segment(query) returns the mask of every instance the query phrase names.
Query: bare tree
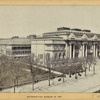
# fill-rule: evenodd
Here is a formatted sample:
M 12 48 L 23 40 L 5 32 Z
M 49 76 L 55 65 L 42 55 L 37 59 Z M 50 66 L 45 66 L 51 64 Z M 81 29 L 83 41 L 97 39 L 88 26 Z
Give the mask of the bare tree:
M 58 60 L 59 67 L 60 65 L 60 70 L 62 74 L 63 75 L 61 75 L 63 79 L 63 84 L 65 81 L 66 74 L 68 74 L 68 65 L 69 59 L 67 57 L 66 59 L 64 58 L 62 59 L 59 61 Z
M 6 79 L 8 78 L 10 68 L 9 65 L 8 61 L 8 57 L 4 55 L 0 55 L 0 85 L 1 91 L 2 89 L 6 83 Z
M 87 76 L 87 58 L 80 58 L 78 59 L 79 61 L 82 66 L 82 72 L 84 72 L 84 75 Z
M 36 79 L 35 78 L 38 72 L 37 61 L 37 57 L 35 61 L 34 59 L 34 54 L 31 54 L 29 58 L 29 68 L 31 73 L 32 79 L 32 89 L 33 91 L 35 89 L 34 84 L 35 86 Z
M 57 66 L 61 66 L 61 61 L 57 59 L 56 59 L 53 57 L 50 58 L 50 57 L 47 53 L 46 58 L 46 63 L 45 61 L 48 71 L 48 85 L 51 86 L 50 81 L 54 76 L 52 78 L 53 72 Z M 52 74 L 51 72 L 52 69 Z
M 20 60 L 16 60 L 12 58 L 9 57 L 9 58 L 6 56 L 2 55 L 1 57 L 0 55 L 0 88 L 7 86 L 14 86 L 14 92 L 16 92 L 16 85 L 18 87 L 19 84 L 22 83 L 22 82 L 24 79 L 27 74 L 27 72 L 26 72 L 24 67 L 27 66 L 29 66 L 30 69 L 33 82 L 33 91 L 34 89 L 34 84 L 35 80 L 34 80 L 37 73 L 36 74 L 37 70 L 36 65 L 34 65 L 34 60 L 32 59 L 30 59 L 30 63 L 26 65 L 26 62 L 25 65 L 22 61 L 21 63 Z M 23 80 L 21 80 L 22 78 Z
M 51 64 L 52 59 L 49 58 L 51 57 L 47 54 L 45 58 L 46 62 L 45 62 L 48 69 L 48 82 L 49 82 L 48 84 L 50 87 L 51 83 L 50 85 L 51 73 L 51 66 L 52 62 Z
M 91 66 L 93 69 L 93 74 L 95 74 L 95 68 L 96 62 L 96 58 L 92 56 L 93 57 L 87 57 L 86 61 L 87 59 L 87 63 L 89 67 L 88 66 L 89 70 L 90 71 Z
M 15 88 L 17 86 L 18 87 L 19 84 L 19 81 L 21 77 L 24 77 L 25 73 L 24 73 L 25 71 L 22 70 L 24 69 L 24 64 L 20 62 L 20 60 L 19 61 L 14 60 L 13 58 L 9 59 L 9 64 L 8 65 L 9 66 L 9 69 L 8 72 L 9 72 L 9 76 L 11 80 L 12 80 L 14 87 L 14 92 L 15 92 Z M 11 69 L 11 70 L 10 69 Z M 9 70 L 10 70 L 10 71 Z
M 61 72 L 61 76 L 63 79 L 63 84 L 65 81 L 66 74 L 68 74 L 68 63 L 69 59 L 67 58 L 63 58 L 58 60 L 53 60 L 52 63 L 54 63 L 54 70 L 56 70 L 60 72 Z

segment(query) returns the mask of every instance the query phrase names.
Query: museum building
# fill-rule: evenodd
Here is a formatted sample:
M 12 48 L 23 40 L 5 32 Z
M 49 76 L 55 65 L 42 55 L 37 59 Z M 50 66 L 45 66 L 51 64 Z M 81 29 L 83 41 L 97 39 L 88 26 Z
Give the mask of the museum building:
M 68 58 L 70 59 L 93 56 L 93 57 L 100 58 L 100 34 L 95 33 L 91 32 L 91 30 L 84 29 L 84 30 L 76 28 L 70 29 L 72 28 L 64 27 L 58 27 L 56 31 L 52 32 L 49 32 L 43 33 L 41 37 L 37 37 L 36 35 L 30 35 L 26 37 L 23 38 L 17 37 L 16 36 L 11 38 L 4 39 L 0 39 L 0 52 L 1 56 L 2 54 L 16 58 L 26 58 L 30 56 L 32 54 L 34 54 L 34 58 L 35 58 L 39 61 L 37 62 L 44 65 L 46 61 L 47 58 L 51 59 L 60 60 L 64 58 Z
M 60 59 L 64 58 L 68 58 L 73 59 L 79 57 L 77 58 L 86 57 L 92 56 L 98 58 L 100 57 L 100 34 L 92 33 L 91 30 L 84 29 L 84 30 L 76 28 L 71 29 L 67 27 L 61 27 L 56 29 L 58 30 L 54 32 L 47 32 L 42 34 L 44 35 L 40 38 L 37 38 L 31 41 L 31 53 L 33 53 L 39 60 L 41 64 L 45 63 L 45 60 L 48 55 L 50 57 L 48 58 Z
M 4 39 L 0 39 L 0 55 L 5 55 L 9 57 L 12 57 L 16 59 L 25 58 L 29 57 L 29 56 L 31 53 L 31 43 L 30 39 L 24 38 L 20 38 L 15 36 L 15 37 Z

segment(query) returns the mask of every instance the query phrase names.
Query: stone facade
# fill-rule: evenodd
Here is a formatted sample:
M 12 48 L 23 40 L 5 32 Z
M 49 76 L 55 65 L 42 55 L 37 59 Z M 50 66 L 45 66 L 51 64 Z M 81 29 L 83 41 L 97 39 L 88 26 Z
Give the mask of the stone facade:
M 57 59 L 55 60 L 61 59 L 65 57 L 65 53 L 66 49 L 65 51 L 65 45 L 66 45 L 64 41 L 63 42 L 62 38 L 39 38 L 32 40 L 31 45 L 31 53 L 34 54 L 34 58 L 37 58 L 38 59 L 38 63 L 43 64 L 44 65 L 46 61 L 47 57 L 49 59 Z
M 32 54 L 34 54 L 34 57 L 37 58 L 39 63 L 41 64 L 45 64 L 47 58 L 54 59 L 59 59 L 59 60 L 63 58 L 68 58 L 73 59 L 79 57 L 77 58 L 85 57 L 94 56 L 92 57 L 100 58 L 100 34 L 93 33 L 89 30 L 85 30 L 77 29 L 76 28 L 72 29 L 65 27 L 61 27 L 56 29 L 58 30 L 54 32 L 51 32 L 43 33 L 43 35 L 42 37 L 38 37 L 34 35 L 30 35 L 29 37 L 25 38 L 14 37 L 9 39 L 1 39 L 0 42 L 0 54 L 5 54 L 3 55 L 11 56 L 15 58 L 26 58 L 30 56 Z
M 13 37 L 15 38 L 5 39 L 0 40 L 0 55 L 4 55 L 15 58 L 15 59 L 26 58 L 30 56 L 31 52 L 31 41 L 29 39 L 25 38 L 17 38 Z
M 51 32 L 45 33 L 44 32 L 43 37 L 47 38 L 45 37 L 52 37 L 50 36 L 55 37 L 62 37 L 63 41 L 66 43 L 65 47 L 66 53 L 66 57 L 70 58 L 71 59 L 77 57 L 84 57 L 93 56 L 99 58 L 100 56 L 100 34 L 93 33 L 89 30 L 73 29 L 68 28 L 64 27 L 60 27 L 62 28 L 57 28 L 59 29 L 55 32 Z

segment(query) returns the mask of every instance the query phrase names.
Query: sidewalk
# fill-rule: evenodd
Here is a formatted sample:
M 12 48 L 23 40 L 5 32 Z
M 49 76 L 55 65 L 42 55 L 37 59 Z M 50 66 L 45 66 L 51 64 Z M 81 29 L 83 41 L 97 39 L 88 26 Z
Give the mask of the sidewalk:
M 68 75 L 66 76 L 64 84 L 62 80 L 60 81 L 57 80 L 60 78 L 56 78 L 52 80 L 51 81 L 51 86 L 48 86 L 48 80 L 43 81 L 39 82 L 36 84 L 35 85 L 35 90 L 33 91 L 32 88 L 32 84 L 25 85 L 17 88 L 16 86 L 16 92 L 88 92 L 93 92 L 100 89 L 100 62 L 99 62 L 100 60 L 99 60 L 96 66 L 96 74 L 93 74 L 92 68 L 91 67 L 91 71 L 87 71 L 87 76 L 85 77 L 83 72 L 81 77 L 79 76 L 78 75 L 78 79 L 73 78 L 76 76 L 72 76 L 70 79 Z M 14 90 L 12 87 L 11 89 L 7 89 L 2 91 L 3 92 L 13 92 Z

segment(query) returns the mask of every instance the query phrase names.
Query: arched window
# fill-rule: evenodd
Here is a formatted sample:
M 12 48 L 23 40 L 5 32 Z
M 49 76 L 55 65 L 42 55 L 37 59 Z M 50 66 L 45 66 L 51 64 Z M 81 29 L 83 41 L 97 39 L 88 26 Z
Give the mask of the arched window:
M 65 51 L 63 54 L 63 59 L 65 56 Z
M 47 60 L 50 60 L 50 53 L 47 53 L 46 56 Z
M 61 57 L 61 53 L 59 53 L 59 60 Z
M 57 53 L 54 53 L 54 59 L 57 59 Z

